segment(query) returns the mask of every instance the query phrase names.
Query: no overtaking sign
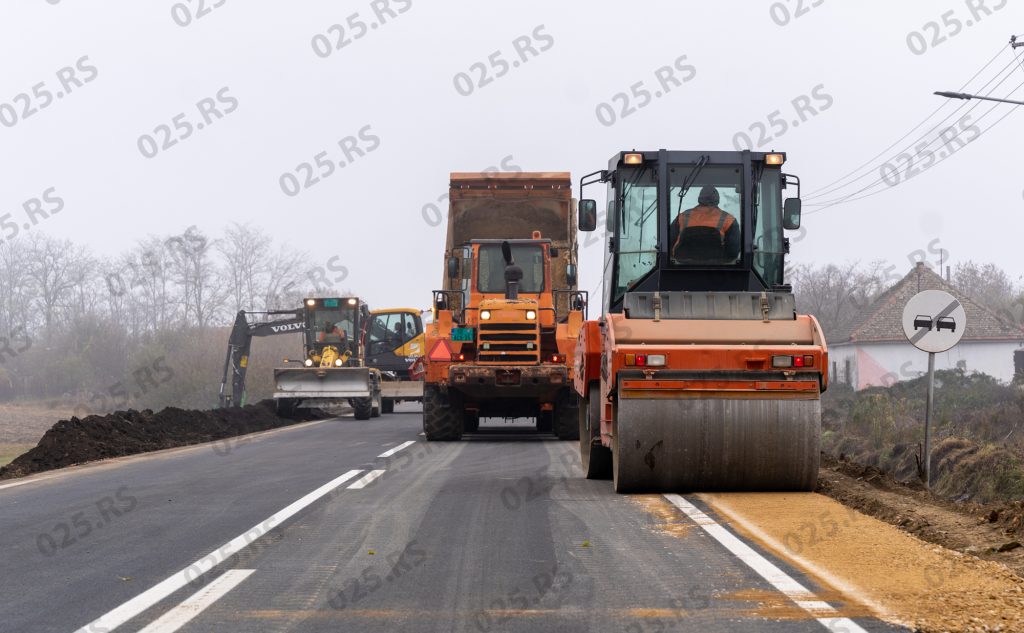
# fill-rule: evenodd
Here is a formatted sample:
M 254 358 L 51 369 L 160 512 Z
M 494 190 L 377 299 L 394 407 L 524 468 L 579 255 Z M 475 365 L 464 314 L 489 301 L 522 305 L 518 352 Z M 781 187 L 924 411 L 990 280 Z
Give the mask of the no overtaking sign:
M 914 346 L 923 351 L 934 353 L 943 352 L 955 346 L 963 336 L 966 326 L 966 313 L 961 303 L 949 293 L 939 290 L 924 290 L 910 299 L 904 309 L 902 323 L 905 335 Z

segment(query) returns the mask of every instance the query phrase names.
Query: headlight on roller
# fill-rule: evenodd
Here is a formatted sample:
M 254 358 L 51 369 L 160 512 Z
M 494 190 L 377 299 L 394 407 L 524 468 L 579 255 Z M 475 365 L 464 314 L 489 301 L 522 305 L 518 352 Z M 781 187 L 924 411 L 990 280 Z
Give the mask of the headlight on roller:
M 491 312 L 488 310 L 483 310 L 480 312 L 480 316 L 481 320 L 489 320 L 491 317 Z
M 313 360 L 308 358 L 304 361 L 304 365 L 307 367 L 312 367 L 313 365 Z
M 341 358 L 337 359 L 335 359 L 334 363 L 336 367 L 341 367 L 343 363 Z
M 527 310 L 526 313 L 526 319 L 529 320 L 535 320 L 537 315 L 535 311 L 533 310 Z

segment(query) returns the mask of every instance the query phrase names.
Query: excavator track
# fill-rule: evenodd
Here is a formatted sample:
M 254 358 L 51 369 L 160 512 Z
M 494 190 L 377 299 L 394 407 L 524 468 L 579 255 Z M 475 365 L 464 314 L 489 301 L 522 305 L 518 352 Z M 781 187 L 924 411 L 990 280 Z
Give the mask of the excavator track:
M 619 397 L 613 428 L 612 453 L 614 487 L 617 492 L 760 491 L 812 491 L 816 486 L 820 452 L 821 409 L 819 399 L 733 399 L 723 398 L 703 399 L 625 398 Z

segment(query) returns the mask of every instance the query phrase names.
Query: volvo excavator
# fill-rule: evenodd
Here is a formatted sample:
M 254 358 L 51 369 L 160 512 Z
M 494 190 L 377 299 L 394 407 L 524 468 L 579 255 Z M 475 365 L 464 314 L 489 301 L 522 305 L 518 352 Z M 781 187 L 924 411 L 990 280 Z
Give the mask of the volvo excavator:
M 787 156 L 780 152 L 621 151 L 610 159 L 608 168 L 583 177 L 579 188 L 598 183 L 606 184 L 608 249 L 604 270 L 601 318 L 584 323 L 575 352 L 573 385 L 581 400 L 579 415 L 581 461 L 587 478 L 611 478 L 616 492 L 655 491 L 814 490 L 818 472 L 821 416 L 820 395 L 827 387 L 827 345 L 816 318 L 797 314 L 791 287 L 783 280 L 784 260 L 790 245 L 783 232 L 800 227 L 799 178 L 782 172 Z M 580 231 L 596 230 L 597 206 L 593 199 L 579 200 L 578 223 Z M 785 189 L 796 186 L 796 196 L 783 199 Z
M 300 332 L 304 340 L 304 359 L 284 361 L 296 367 L 274 368 L 274 397 L 279 411 L 286 412 L 299 408 L 324 407 L 346 402 L 353 408 L 355 418 L 361 420 L 380 416 L 382 411 L 381 371 L 364 365 L 364 337 L 369 319 L 369 308 L 356 297 L 306 298 L 302 309 L 287 311 L 239 312 L 230 336 L 220 391 L 221 407 L 245 405 L 245 383 L 252 338 Z

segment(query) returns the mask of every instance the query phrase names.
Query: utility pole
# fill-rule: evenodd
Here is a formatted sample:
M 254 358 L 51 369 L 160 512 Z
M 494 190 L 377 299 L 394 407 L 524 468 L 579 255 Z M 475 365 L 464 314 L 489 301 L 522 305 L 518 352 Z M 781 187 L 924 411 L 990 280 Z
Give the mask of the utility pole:
M 975 99 L 1007 103 L 1015 105 L 1024 105 L 1024 101 L 1020 101 L 977 95 L 947 91 L 937 91 L 932 94 L 953 99 L 959 99 L 966 100 Z M 1010 38 L 1009 43 L 1012 49 L 1016 49 L 1020 47 L 1024 47 L 1024 41 L 1017 42 L 1017 36 L 1015 35 Z
M 1000 102 L 1018 105 L 1024 105 L 1024 101 L 1018 101 L 971 94 L 952 92 L 937 91 L 932 94 L 948 98 L 968 100 L 975 99 Z

